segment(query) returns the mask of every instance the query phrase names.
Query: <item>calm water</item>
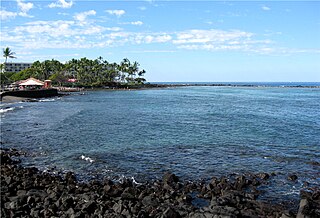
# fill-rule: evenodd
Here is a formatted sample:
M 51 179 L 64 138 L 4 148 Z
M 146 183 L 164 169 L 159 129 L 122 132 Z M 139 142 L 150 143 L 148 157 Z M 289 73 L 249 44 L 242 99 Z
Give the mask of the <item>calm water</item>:
M 54 167 L 58 170 L 75 171 L 81 179 L 105 176 L 116 178 L 120 176 L 135 177 L 137 181 L 153 178 L 160 178 L 165 171 L 172 171 L 184 179 L 207 179 L 213 176 L 219 176 L 233 173 L 262 172 L 274 172 L 278 175 L 271 181 L 272 185 L 267 196 L 282 198 L 297 196 L 304 181 L 308 181 L 312 185 L 320 185 L 320 166 L 310 165 L 311 160 L 320 162 L 320 89 L 284 88 L 188 87 L 130 91 L 104 91 L 88 92 L 84 95 L 73 95 L 56 99 L 48 99 L 41 102 L 1 104 L 1 138 L 3 147 L 13 147 L 28 151 L 30 155 L 23 160 L 25 165 L 38 167 L 44 170 Z M 297 174 L 300 180 L 296 183 L 286 180 L 287 174 Z

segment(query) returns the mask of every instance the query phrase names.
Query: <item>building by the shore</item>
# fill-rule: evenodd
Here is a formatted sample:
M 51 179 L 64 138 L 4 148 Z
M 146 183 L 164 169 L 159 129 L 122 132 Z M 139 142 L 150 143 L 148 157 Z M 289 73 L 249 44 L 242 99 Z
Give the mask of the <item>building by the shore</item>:
M 25 80 L 16 81 L 8 86 L 4 87 L 4 90 L 7 91 L 27 90 L 29 90 L 46 89 L 51 88 L 52 84 L 51 86 L 52 81 L 50 80 L 45 80 L 44 82 L 42 81 L 31 77 Z
M 33 63 L 24 63 L 20 62 L 18 63 L 4 63 L 4 68 L 5 72 L 19 72 L 23 70 L 31 67 Z

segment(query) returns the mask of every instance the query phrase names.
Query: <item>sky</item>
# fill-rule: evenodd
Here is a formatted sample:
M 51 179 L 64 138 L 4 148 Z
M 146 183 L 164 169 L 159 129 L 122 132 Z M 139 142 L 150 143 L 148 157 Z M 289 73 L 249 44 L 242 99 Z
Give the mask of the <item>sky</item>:
M 320 1 L 168 1 L 149 0 L 145 1 L 73 0 L 50 0 L 46 1 L 16 0 L 1 0 L 1 48 L 8 47 L 16 53 L 17 58 L 8 60 L 14 62 L 33 62 L 39 60 L 55 59 L 64 62 L 74 58 L 78 59 L 84 57 L 94 59 L 101 56 L 110 62 L 119 62 L 124 58 L 139 62 L 141 68 L 146 70 L 146 79 L 150 82 L 320 82 Z

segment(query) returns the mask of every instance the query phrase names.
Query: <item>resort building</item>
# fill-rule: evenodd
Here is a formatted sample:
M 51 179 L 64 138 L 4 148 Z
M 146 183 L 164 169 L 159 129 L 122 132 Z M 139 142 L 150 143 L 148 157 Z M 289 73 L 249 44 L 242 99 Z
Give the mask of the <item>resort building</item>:
M 5 72 L 19 72 L 32 66 L 32 63 L 7 63 L 3 64 L 5 65 L 4 70 L 5 68 Z

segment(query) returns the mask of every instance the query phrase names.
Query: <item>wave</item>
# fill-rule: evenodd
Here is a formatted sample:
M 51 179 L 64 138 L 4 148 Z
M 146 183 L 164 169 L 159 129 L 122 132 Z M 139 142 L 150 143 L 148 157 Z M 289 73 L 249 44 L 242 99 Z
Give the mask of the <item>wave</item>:
M 0 109 L 0 113 L 2 114 L 3 113 L 7 113 L 5 112 L 11 111 L 15 109 L 13 106 L 12 108 L 10 108 Z
M 122 184 L 127 180 L 131 181 L 133 184 L 137 185 L 141 185 L 142 183 L 137 182 L 133 176 L 129 177 L 125 176 L 126 175 L 123 175 L 119 176 L 119 178 L 113 180 L 116 182 L 122 183 Z
M 0 114 L 3 114 L 7 112 L 15 110 L 17 108 L 21 108 L 19 109 L 23 108 L 23 106 L 19 106 L 17 107 L 11 107 L 1 108 L 0 110 Z
M 38 101 L 40 102 L 52 102 L 57 100 L 55 98 L 51 98 L 49 99 L 42 99 Z
M 95 162 L 94 161 L 92 158 L 84 156 L 85 155 L 81 155 L 80 157 L 81 159 L 91 163 Z

